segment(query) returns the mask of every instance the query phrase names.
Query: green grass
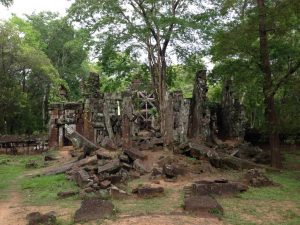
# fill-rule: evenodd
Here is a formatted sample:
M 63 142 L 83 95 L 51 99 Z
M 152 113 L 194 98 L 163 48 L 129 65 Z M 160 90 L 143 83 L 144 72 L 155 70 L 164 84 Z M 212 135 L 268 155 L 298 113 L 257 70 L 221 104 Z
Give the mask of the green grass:
M 225 214 L 223 219 L 226 224 L 243 225 L 252 225 L 256 224 L 269 225 L 300 225 L 300 171 L 292 170 L 286 170 L 280 173 L 269 173 L 268 175 L 278 186 L 258 188 L 251 188 L 246 192 L 234 198 L 219 198 L 219 200 L 224 209 Z M 300 155 L 290 153 L 285 155 L 285 163 L 300 163 Z
M 23 156 L 16 156 L 0 155 L 0 200 L 6 198 L 9 190 L 14 189 L 21 192 L 24 196 L 25 203 L 29 203 L 33 205 L 43 205 L 56 204 L 58 203 L 62 206 L 70 206 L 70 201 L 74 201 L 77 197 L 74 197 L 62 200 L 58 200 L 57 193 L 64 191 L 79 190 L 75 183 L 67 180 L 63 174 L 54 176 L 28 177 L 27 178 L 26 173 L 36 170 L 36 168 L 29 169 L 25 167 L 28 162 L 33 160 L 37 162 L 38 168 L 45 167 L 45 163 L 43 159 L 45 155 Z
M 26 163 L 30 161 L 31 160 L 41 161 L 41 156 L 16 156 L 0 155 L 0 199 L 3 199 L 7 197 L 7 192 L 11 187 L 13 185 L 18 186 L 18 182 L 20 178 L 21 175 L 23 174 L 30 169 L 26 169 Z
M 57 199 L 57 193 L 64 191 L 77 191 L 78 189 L 75 183 L 67 180 L 64 174 L 60 174 L 62 175 L 45 176 L 30 178 L 22 180 L 21 187 L 25 197 L 25 202 L 36 205 L 52 204 L 56 204 L 58 203 L 62 204 L 69 205 L 70 201 L 74 201 L 78 198 L 77 196 L 62 200 Z

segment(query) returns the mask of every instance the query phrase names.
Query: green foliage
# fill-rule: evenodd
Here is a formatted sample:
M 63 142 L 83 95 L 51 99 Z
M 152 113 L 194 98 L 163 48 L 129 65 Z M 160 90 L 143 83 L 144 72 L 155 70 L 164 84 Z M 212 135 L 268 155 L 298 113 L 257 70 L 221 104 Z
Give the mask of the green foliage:
M 219 24 L 213 37 L 213 44 L 211 50 L 211 54 L 216 65 L 212 73 L 211 81 L 215 82 L 222 81 L 229 78 L 233 78 L 236 97 L 241 100 L 245 106 L 250 126 L 262 129 L 265 129 L 265 116 L 264 112 L 265 108 L 263 89 L 263 78 L 261 70 L 260 57 L 260 51 L 258 27 L 258 18 L 259 18 L 255 1 L 226 0 L 228 1 L 218 1 L 218 8 L 219 14 L 218 18 L 224 22 Z M 295 81 L 299 79 L 299 62 L 300 44 L 299 40 L 300 30 L 298 26 L 300 19 L 298 11 L 300 6 L 299 1 L 282 0 L 284 1 L 265 1 L 267 17 L 266 25 L 268 30 L 268 36 L 271 67 L 273 80 L 270 92 L 274 92 L 281 123 L 277 129 L 282 132 L 293 133 L 299 127 L 300 121 L 298 116 L 295 117 L 297 111 L 292 101 L 288 101 L 288 93 L 292 93 L 296 94 L 297 84 Z M 283 109 L 282 102 L 286 103 Z M 288 119 L 293 117 L 293 121 Z M 287 76 L 292 70 L 293 72 Z

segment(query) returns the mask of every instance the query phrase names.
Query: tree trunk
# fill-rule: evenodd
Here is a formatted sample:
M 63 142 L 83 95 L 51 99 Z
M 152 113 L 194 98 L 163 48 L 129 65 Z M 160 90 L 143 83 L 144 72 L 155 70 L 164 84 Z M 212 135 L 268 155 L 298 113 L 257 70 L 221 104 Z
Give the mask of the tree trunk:
M 279 139 L 279 135 L 277 129 L 278 122 L 277 117 L 274 100 L 274 94 L 272 91 L 273 86 L 271 68 L 269 55 L 268 44 L 268 39 L 266 25 L 266 9 L 264 0 L 257 0 L 258 9 L 259 17 L 259 28 L 260 44 L 261 66 L 262 71 L 264 75 L 264 82 L 263 87 L 265 107 L 265 119 L 267 122 L 268 131 L 269 135 L 269 142 L 271 150 L 271 162 L 273 167 L 280 168 L 282 165 L 279 144 L 280 146 Z

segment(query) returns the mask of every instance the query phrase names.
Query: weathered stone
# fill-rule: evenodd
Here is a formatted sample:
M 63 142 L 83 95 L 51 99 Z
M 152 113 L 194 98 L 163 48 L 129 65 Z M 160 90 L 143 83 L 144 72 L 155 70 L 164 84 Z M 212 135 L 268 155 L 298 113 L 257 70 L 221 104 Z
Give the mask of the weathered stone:
M 107 180 L 105 180 L 101 182 L 100 183 L 99 185 L 101 189 L 106 189 L 111 185 L 111 181 Z
M 148 165 L 147 166 L 145 162 L 139 159 L 136 159 L 133 164 L 133 167 L 138 171 L 143 174 L 148 173 L 152 172 L 151 171 L 151 167 L 150 169 Z
M 151 187 L 150 185 L 148 186 L 144 186 L 138 187 L 132 190 L 133 195 L 134 194 L 136 194 L 140 197 L 153 197 L 158 196 L 164 193 L 164 188 L 162 187 Z
M 177 176 L 175 172 L 175 167 L 173 165 L 169 164 L 165 164 L 163 167 L 163 174 L 167 175 L 166 176 L 166 177 L 171 178 L 175 177 Z
M 108 162 L 108 163 L 103 166 L 99 166 L 98 169 L 98 173 L 108 172 L 109 173 L 114 173 L 118 172 L 121 166 L 120 163 L 119 159 L 114 159 L 116 160 L 112 160 Z
M 89 179 L 90 177 L 88 173 L 84 170 L 80 169 L 82 170 L 80 170 L 74 174 L 74 179 L 79 187 L 84 187 L 89 183 L 90 183 L 91 180 Z
M 150 144 L 150 145 L 155 146 L 163 146 L 164 144 L 163 138 L 159 138 L 155 137 L 151 139 Z
M 133 160 L 139 159 L 143 160 L 147 158 L 147 156 L 141 152 L 135 149 L 125 149 L 124 152 L 126 154 Z
M 123 168 L 128 171 L 133 168 L 132 167 L 130 164 L 128 164 L 123 162 L 122 164 L 121 162 L 122 168 Z
M 104 149 L 99 149 L 101 150 L 97 150 L 96 153 L 98 159 L 111 160 L 115 158 L 115 155 L 111 153 L 113 153 L 114 152 L 110 152 Z
M 247 185 L 237 182 L 231 182 L 224 180 L 221 181 L 223 182 L 209 181 L 203 181 L 195 182 L 192 186 L 192 190 L 194 195 L 204 195 L 215 194 L 219 195 L 228 194 L 234 194 L 246 191 L 248 189 Z
M 244 176 L 246 183 L 251 186 L 256 187 L 262 187 L 274 185 L 273 181 L 272 181 L 266 176 L 263 173 L 256 169 L 249 169 Z
M 164 171 L 160 168 L 156 167 L 155 166 L 152 170 L 151 176 L 154 177 L 161 176 L 163 172 Z
M 139 144 L 139 149 L 142 150 L 148 150 L 153 148 L 153 144 L 147 140 L 148 141 L 144 141 L 140 143 Z
M 119 158 L 121 162 L 130 163 L 130 160 L 128 156 L 124 154 L 121 154 L 119 157 Z
M 129 173 L 129 175 L 132 179 L 136 179 L 140 178 L 141 174 L 140 172 L 133 170 L 132 169 Z
M 90 193 L 94 192 L 94 191 L 93 187 L 88 187 L 84 189 L 85 194 L 86 193 Z
M 110 196 L 114 199 L 122 199 L 128 196 L 128 194 L 124 191 L 120 189 L 115 186 L 113 186 L 109 188 L 109 192 Z
M 179 175 L 184 175 L 186 172 L 184 168 L 182 166 L 173 164 L 165 164 L 163 167 L 163 174 L 168 178 L 173 178 L 178 176 Z
M 117 184 L 122 182 L 122 175 L 118 173 L 116 174 L 110 175 L 106 178 L 111 181 L 112 184 Z
M 50 155 L 46 155 L 44 158 L 44 161 L 53 161 L 57 160 L 57 158 Z
M 211 196 L 205 195 L 201 196 L 193 196 L 188 198 L 184 200 L 184 205 L 183 207 L 185 211 L 202 214 L 203 213 L 213 213 L 218 212 L 223 213 L 223 209 L 221 205 L 216 201 L 216 199 Z
M 93 199 L 89 199 L 82 201 L 80 209 L 78 209 L 75 213 L 74 221 L 77 223 L 80 222 L 85 222 L 93 220 L 104 219 L 113 215 L 114 209 L 114 205 L 109 201 L 102 200 L 95 198 L 91 198 Z
M 102 140 L 101 145 L 101 146 L 110 150 L 116 150 L 117 148 L 117 147 L 111 138 L 107 137 L 106 137 Z
M 60 192 L 57 194 L 59 198 L 62 198 L 60 199 L 71 197 L 76 195 L 80 193 L 77 191 L 67 191 L 65 192 Z
M 53 212 L 51 212 L 44 214 L 44 215 L 38 212 L 34 212 L 27 215 L 26 218 L 28 221 L 28 225 L 41 225 L 39 224 L 48 225 L 56 225 L 56 213 L 52 211 Z
M 80 167 L 88 165 L 93 165 L 97 164 L 97 156 L 91 156 L 93 157 L 88 157 L 78 161 L 78 162 L 75 163 L 76 166 Z

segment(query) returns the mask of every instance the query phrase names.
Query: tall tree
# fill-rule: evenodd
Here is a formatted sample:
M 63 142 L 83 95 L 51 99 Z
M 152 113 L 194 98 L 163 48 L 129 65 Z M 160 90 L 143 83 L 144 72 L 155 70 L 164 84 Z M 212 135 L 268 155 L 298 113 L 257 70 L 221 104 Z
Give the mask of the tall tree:
M 300 52 L 300 45 L 299 38 L 300 30 L 298 25 L 300 20 L 299 10 L 300 6 L 299 2 L 294 0 L 270 1 L 259 0 L 255 1 L 236 0 L 223 2 L 223 8 L 229 8 L 228 18 L 224 28 L 220 29 L 215 38 L 215 43 L 213 49 L 215 60 L 226 64 L 239 62 L 239 69 L 243 68 L 246 74 L 253 74 L 248 79 L 257 79 L 256 83 L 262 88 L 265 112 L 265 119 L 268 132 L 272 158 L 272 166 L 277 167 L 281 167 L 278 132 L 279 127 L 275 102 L 276 95 L 278 92 L 289 79 L 299 74 L 300 62 L 299 54 Z M 257 74 L 264 74 L 258 78 Z M 221 58 L 227 56 L 226 60 Z
M 70 93 L 69 94 L 70 100 L 77 100 L 81 97 L 80 88 L 80 82 L 86 73 L 83 67 L 83 64 L 87 58 L 87 49 L 85 48 L 85 44 L 87 35 L 81 30 L 75 30 L 75 28 L 69 24 L 65 18 L 60 18 L 57 13 L 45 12 L 40 13 L 27 16 L 28 22 L 34 29 L 35 31 L 39 33 L 39 40 L 41 43 L 42 49 L 50 59 L 52 63 L 58 71 L 61 78 L 65 80 L 68 84 Z
M 105 0 L 101 1 L 85 0 L 76 0 L 69 10 L 70 16 L 91 32 L 98 35 L 96 40 L 99 48 L 101 48 L 101 43 L 105 43 L 108 38 L 114 38 L 116 44 L 122 48 L 136 49 L 146 55 L 151 76 L 153 88 L 157 97 L 161 123 L 161 130 L 164 135 L 165 130 L 166 90 L 167 92 L 166 78 L 168 55 L 174 48 L 174 44 L 179 47 L 190 48 L 200 47 L 195 45 L 195 40 L 199 40 L 200 33 L 201 29 L 195 29 L 203 25 L 200 21 L 208 11 L 204 12 L 204 7 L 201 5 L 202 1 L 182 0 Z M 169 48 L 173 43 L 173 47 Z

